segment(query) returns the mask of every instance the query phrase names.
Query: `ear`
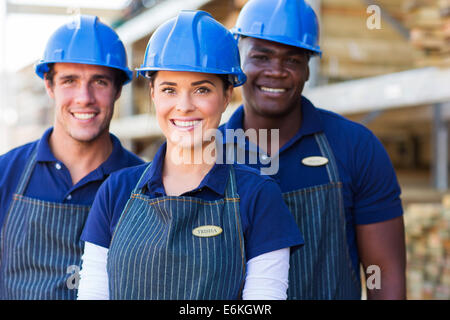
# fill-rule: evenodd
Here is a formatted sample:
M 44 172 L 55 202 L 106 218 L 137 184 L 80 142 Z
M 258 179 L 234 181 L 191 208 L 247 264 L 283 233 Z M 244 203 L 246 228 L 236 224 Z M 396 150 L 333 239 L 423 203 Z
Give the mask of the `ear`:
M 310 76 L 310 71 L 309 64 L 307 64 L 306 69 L 306 77 L 305 82 L 307 82 L 309 80 Z
M 150 80 L 149 82 L 149 89 L 150 95 L 152 99 L 153 101 L 154 99 L 154 86 Z
M 222 114 L 225 111 L 229 104 L 232 100 L 232 96 L 234 87 L 231 84 L 224 92 L 224 96 L 225 100 L 224 109 L 223 107 Z
M 121 86 L 117 91 L 115 98 L 115 102 L 116 101 L 120 98 L 123 86 Z
M 54 99 L 54 94 L 53 87 L 50 81 L 51 80 L 46 79 L 46 74 L 44 74 L 44 80 L 45 88 L 47 93 L 50 98 Z

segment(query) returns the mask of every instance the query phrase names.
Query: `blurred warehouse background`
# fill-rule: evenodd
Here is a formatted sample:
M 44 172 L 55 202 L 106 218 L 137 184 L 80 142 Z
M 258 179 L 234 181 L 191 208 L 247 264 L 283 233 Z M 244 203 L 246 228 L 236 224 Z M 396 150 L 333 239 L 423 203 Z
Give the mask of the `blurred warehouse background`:
M 312 77 L 304 94 L 318 106 L 339 113 L 370 128 L 384 144 L 396 169 L 402 188 L 402 198 L 405 210 L 408 256 L 408 299 L 450 299 L 450 211 L 448 134 L 450 115 L 450 0 L 309 0 L 320 17 L 322 59 L 315 58 L 311 62 Z M 12 148 L 39 138 L 53 120 L 53 104 L 45 93 L 43 81 L 34 74 L 34 64 L 40 57 L 50 34 L 73 15 L 78 13 L 98 15 L 102 20 L 114 27 L 126 45 L 131 68 L 137 68 L 142 62 L 147 42 L 155 27 L 184 9 L 201 9 L 207 11 L 229 28 L 233 26 L 240 9 L 247 0 L 0 0 L 0 155 Z M 145 159 L 150 160 L 163 140 L 149 100 L 146 82 L 140 78 L 125 87 L 117 105 L 111 129 L 126 146 Z M 223 120 L 225 121 L 240 102 L 240 91 L 236 90 L 233 102 Z

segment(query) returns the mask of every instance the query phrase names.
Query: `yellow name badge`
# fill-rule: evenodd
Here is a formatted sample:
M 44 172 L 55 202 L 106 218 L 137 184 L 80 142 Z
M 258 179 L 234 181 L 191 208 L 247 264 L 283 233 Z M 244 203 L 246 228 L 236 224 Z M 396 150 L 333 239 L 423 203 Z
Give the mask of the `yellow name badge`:
M 222 233 L 223 231 L 224 230 L 220 227 L 212 225 L 205 225 L 196 228 L 192 230 L 193 235 L 199 237 L 213 237 L 218 235 Z
M 329 160 L 327 158 L 319 156 L 311 156 L 313 157 L 309 157 L 302 159 L 302 163 L 307 166 L 316 167 L 322 166 L 328 164 Z

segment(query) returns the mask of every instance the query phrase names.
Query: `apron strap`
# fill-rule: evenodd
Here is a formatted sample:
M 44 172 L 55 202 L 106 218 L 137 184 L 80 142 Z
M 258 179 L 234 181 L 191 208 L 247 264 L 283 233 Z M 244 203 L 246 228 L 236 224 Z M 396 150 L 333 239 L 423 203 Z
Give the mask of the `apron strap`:
M 132 194 L 138 194 L 142 193 L 142 188 L 139 188 L 139 186 L 146 175 L 147 173 L 150 169 L 152 165 L 152 162 L 149 162 L 149 163 L 141 176 L 138 182 L 133 190 Z
M 37 143 L 31 154 L 23 172 L 19 181 L 19 183 L 16 190 L 16 194 L 21 195 L 23 195 L 26 188 L 31 177 L 33 171 L 36 164 L 36 160 L 37 154 L 38 145 Z
M 316 143 L 317 142 L 323 156 L 327 158 L 329 162 L 326 166 L 327 172 L 331 183 L 332 182 L 338 182 L 340 181 L 339 176 L 339 174 L 335 158 L 331 148 L 325 134 L 323 132 L 315 134 Z
M 237 188 L 235 176 L 235 171 L 233 165 L 227 165 L 229 168 L 229 176 L 227 186 L 225 192 L 225 198 L 239 198 L 239 196 L 237 192 Z

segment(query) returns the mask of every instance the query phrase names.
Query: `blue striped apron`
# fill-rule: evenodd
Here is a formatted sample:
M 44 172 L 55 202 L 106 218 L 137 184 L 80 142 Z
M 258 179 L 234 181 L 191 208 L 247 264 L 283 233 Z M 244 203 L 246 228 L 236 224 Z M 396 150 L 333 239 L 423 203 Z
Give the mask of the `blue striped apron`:
M 216 201 L 206 201 L 198 198 L 183 196 L 179 197 L 167 196 L 152 199 L 143 194 L 143 190 L 138 188 L 139 182 L 127 203 L 115 230 L 109 249 L 107 267 L 109 281 L 110 299 L 137 300 L 141 299 L 190 300 L 207 300 L 240 299 L 245 277 L 245 258 L 244 243 L 239 210 L 239 197 L 237 193 L 233 167 L 230 165 L 230 172 L 224 198 Z M 202 226 L 218 226 L 224 230 L 220 235 L 209 237 L 200 237 L 193 235 L 193 229 Z M 151 162 L 145 170 L 150 170 Z M 145 176 L 145 172 L 140 179 Z
M 305 239 L 305 246 L 291 255 L 290 263 L 288 299 L 313 299 L 317 300 L 330 299 L 361 299 L 361 289 L 355 273 L 349 253 L 346 234 L 346 224 L 342 190 L 342 184 L 340 180 L 337 165 L 332 150 L 324 133 L 319 133 L 314 135 L 323 156 L 329 160 L 326 168 L 330 182 L 326 184 L 284 193 L 283 197 L 295 219 Z
M 314 135 L 321 151 L 321 155 L 329 160 L 326 168 L 330 182 L 326 184 L 283 193 L 283 198 L 294 217 L 305 240 L 305 245 L 290 256 L 288 299 L 294 300 L 305 299 L 313 300 L 336 299 L 360 299 L 361 295 L 360 285 L 353 268 L 347 245 L 346 224 L 342 191 L 342 186 L 333 152 L 324 133 L 319 133 Z M 237 155 L 245 150 L 245 146 L 239 143 L 232 143 L 232 147 L 227 143 L 226 160 L 233 159 L 237 161 Z M 257 154 L 259 150 L 251 144 L 246 152 Z M 299 165 L 302 165 L 299 158 Z
M 14 196 L 3 226 L 1 234 L 0 281 L 0 298 L 11 300 L 47 299 L 52 300 L 76 300 L 76 288 L 71 281 L 72 273 L 78 271 L 81 264 L 81 256 L 83 248 L 80 235 L 90 208 L 89 206 L 57 203 L 45 201 L 23 196 L 36 163 L 37 148 L 35 148 L 25 168 Z

